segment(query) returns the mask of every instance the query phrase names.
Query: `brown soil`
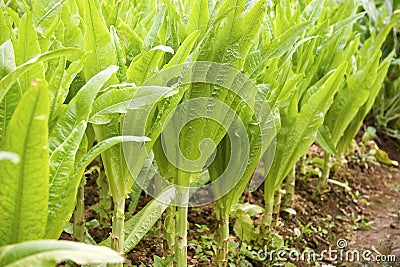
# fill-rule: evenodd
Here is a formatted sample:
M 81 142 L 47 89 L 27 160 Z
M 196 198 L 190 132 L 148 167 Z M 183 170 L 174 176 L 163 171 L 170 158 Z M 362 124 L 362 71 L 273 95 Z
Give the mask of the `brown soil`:
M 390 255 L 394 255 L 397 259 L 396 263 L 389 264 L 386 266 L 400 266 L 400 174 L 398 170 L 396 172 L 382 171 L 370 178 L 376 187 L 370 193 L 370 204 L 365 208 L 368 212 L 371 223 L 371 229 L 368 231 L 355 231 L 350 245 L 355 248 L 373 251 L 375 254 Z M 374 266 L 371 262 L 368 266 Z

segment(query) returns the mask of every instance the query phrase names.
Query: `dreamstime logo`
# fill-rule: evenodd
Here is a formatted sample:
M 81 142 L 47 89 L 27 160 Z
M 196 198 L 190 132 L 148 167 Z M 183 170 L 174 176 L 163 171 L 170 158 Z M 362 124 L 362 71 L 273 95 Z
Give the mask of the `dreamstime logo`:
M 157 173 L 149 186 L 149 180 L 141 176 L 135 180 L 141 188 L 156 198 L 158 193 L 151 188 L 157 185 L 165 188 L 172 185 L 180 192 L 187 192 L 186 198 L 175 200 L 175 205 L 182 205 L 197 206 L 212 202 L 226 195 L 238 184 L 246 170 L 247 165 L 252 154 L 250 142 L 257 142 L 260 154 L 269 160 L 267 166 L 263 166 L 266 174 L 271 165 L 275 150 L 275 118 L 264 96 L 252 81 L 239 71 L 225 65 L 213 62 L 194 62 L 175 66 L 162 71 L 148 80 L 142 88 L 151 88 L 156 92 L 159 87 L 159 100 L 172 92 L 179 94 L 185 93 L 182 100 L 171 111 L 168 105 L 174 105 L 168 100 L 150 104 L 144 104 L 145 99 L 139 100 L 135 97 L 131 102 L 124 120 L 123 136 L 143 136 L 150 131 L 161 131 L 160 137 L 156 153 L 163 152 L 163 157 L 168 163 L 169 168 L 194 176 L 201 176 L 198 180 L 177 185 L 171 179 L 167 179 Z M 137 178 L 142 164 L 136 164 L 144 161 L 147 156 L 145 144 L 126 142 L 123 146 L 124 156 L 131 174 Z M 226 155 L 229 160 L 219 176 L 210 182 L 201 182 L 208 177 L 205 171 L 216 157 L 219 143 L 225 136 L 229 139 L 229 155 Z M 255 190 L 264 181 L 258 177 L 251 180 L 251 190 Z M 152 124 L 155 119 L 161 116 L 167 116 L 164 125 Z M 138 118 L 145 123 L 138 125 Z M 257 131 L 248 128 L 253 127 L 258 127 Z M 212 92 L 211 98 L 207 96 Z M 168 114 L 162 114 L 167 110 Z
M 357 249 L 348 249 L 348 241 L 345 239 L 338 239 L 336 245 L 336 250 L 331 247 L 318 253 L 316 251 L 308 249 L 301 252 L 295 249 L 290 249 L 270 250 L 269 252 L 265 245 L 264 250 L 260 250 L 252 253 L 259 261 L 283 262 L 290 261 L 295 262 L 300 261 L 309 262 L 321 262 L 325 261 L 332 262 L 387 262 L 392 263 L 396 262 L 396 255 L 382 255 L 377 251 L 373 251 L 366 249 L 361 250 Z M 275 266 L 280 266 L 278 262 Z

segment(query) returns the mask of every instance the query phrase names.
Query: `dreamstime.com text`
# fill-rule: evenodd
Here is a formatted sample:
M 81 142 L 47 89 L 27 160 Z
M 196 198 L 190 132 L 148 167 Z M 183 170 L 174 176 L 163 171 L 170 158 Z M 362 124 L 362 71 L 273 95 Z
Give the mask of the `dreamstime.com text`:
M 289 261 L 294 262 L 298 261 L 311 262 L 356 262 L 395 263 L 397 259 L 395 255 L 383 255 L 376 250 L 360 249 L 352 249 L 348 248 L 348 242 L 344 239 L 338 239 L 335 250 L 331 247 L 318 253 L 313 250 L 309 250 L 299 251 L 294 249 L 290 249 L 268 250 L 265 246 L 264 250 L 254 251 L 253 252 L 260 261 L 271 261 L 284 262 Z

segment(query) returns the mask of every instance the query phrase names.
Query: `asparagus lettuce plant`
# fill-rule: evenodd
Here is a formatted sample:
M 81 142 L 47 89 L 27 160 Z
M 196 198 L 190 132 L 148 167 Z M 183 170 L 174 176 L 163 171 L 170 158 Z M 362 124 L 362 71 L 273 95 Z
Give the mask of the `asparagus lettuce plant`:
M 101 141 L 115 136 L 126 135 L 125 129 L 131 134 L 140 133 L 149 137 L 151 141 L 144 145 L 133 146 L 125 149 L 121 146 L 117 146 L 101 155 L 114 204 L 114 208 L 111 239 L 111 247 L 121 254 L 130 250 L 138 241 L 132 241 L 134 236 L 139 236 L 138 232 L 133 231 L 131 236 L 128 228 L 124 235 L 125 200 L 132 191 L 133 184 L 137 178 L 149 152 L 161 131 L 168 114 L 179 102 L 183 94 L 183 90 L 163 87 L 137 87 L 133 85 L 140 86 L 155 73 L 158 67 L 163 61 L 164 53 L 174 53 L 172 49 L 164 45 L 153 46 L 161 25 L 157 21 L 162 19 L 165 6 L 160 7 L 160 15 L 155 17 L 155 24 L 150 29 L 143 43 L 142 51 L 133 58 L 123 59 L 124 51 L 123 46 L 119 46 L 118 36 L 109 31 L 102 13 L 98 7 L 98 1 L 86 1 L 83 6 L 86 25 L 84 33 L 84 48 L 93 53 L 87 59 L 88 65 L 84 68 L 86 80 L 109 64 L 119 64 L 121 69 L 125 71 L 119 73 L 120 78 L 126 84 L 114 85 L 106 90 L 96 99 L 90 121 L 92 122 L 97 139 Z M 142 219 L 143 224 L 136 225 L 146 230 L 141 236 L 148 231 L 161 215 L 165 208 L 155 211 L 154 204 L 144 209 L 146 215 L 151 211 L 155 215 L 150 222 Z M 172 59 L 170 60 L 178 62 L 186 58 Z M 101 36 L 103 43 L 95 42 Z M 136 215 L 133 220 L 137 221 L 140 216 Z M 182 57 L 182 53 L 177 53 L 176 56 Z M 118 75 L 112 79 L 117 82 Z
M 333 145 L 333 152 L 341 155 L 357 133 L 365 117 L 371 108 L 380 89 L 390 64 L 392 53 L 380 62 L 382 53 L 380 49 L 394 23 L 390 23 L 376 36 L 372 36 L 364 42 L 360 50 L 356 51 L 356 65 L 349 69 L 343 86 L 335 97 L 333 104 L 326 116 L 324 124 L 325 128 L 320 130 L 320 134 L 329 143 Z M 330 166 L 330 153 L 325 148 L 325 166 L 314 197 L 321 195 L 328 181 Z M 355 47 L 359 43 L 355 41 Z M 339 116 L 342 120 L 336 120 Z

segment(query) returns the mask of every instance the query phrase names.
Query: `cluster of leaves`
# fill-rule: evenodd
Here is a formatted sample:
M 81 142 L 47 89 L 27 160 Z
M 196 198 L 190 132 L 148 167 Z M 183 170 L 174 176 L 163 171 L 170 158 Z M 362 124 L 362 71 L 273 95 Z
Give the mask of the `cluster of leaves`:
M 389 136 L 399 139 L 400 137 L 400 120 L 399 116 L 400 108 L 400 88 L 399 84 L 400 80 L 398 74 L 400 61 L 398 56 L 400 51 L 399 38 L 399 29 L 397 24 L 386 38 L 382 49 L 385 56 L 394 50 L 395 54 L 388 71 L 383 84 L 383 88 L 378 95 L 374 106 L 373 107 L 373 113 L 379 126 L 383 128 Z M 365 36 L 369 36 L 371 33 L 380 31 L 384 27 L 385 21 L 394 15 L 398 15 L 398 9 L 400 8 L 400 4 L 397 0 L 392 3 L 388 3 L 387 1 L 375 1 L 375 5 L 369 5 L 365 7 L 366 10 L 370 10 L 371 15 L 360 24 L 361 28 L 358 30 Z
M 227 195 L 221 194 L 226 184 L 213 184 L 212 191 L 217 196 L 216 215 L 219 223 L 216 263 L 221 266 L 227 266 L 229 246 L 229 218 L 232 208 L 243 223 L 233 226 L 239 236 L 263 243 L 272 224 L 272 215 L 282 183 L 298 160 L 317 139 L 328 155 L 340 155 L 353 139 L 375 100 L 390 64 L 393 53 L 382 54 L 380 48 L 395 22 L 382 23 L 379 33 L 371 31 L 368 37 L 354 30 L 366 12 L 361 12 L 358 1 L 310 0 L 298 1 L 282 0 L 278 1 L 212 0 L 178 1 L 54 0 L 0 1 L 0 148 L 0 212 L 2 216 L 0 227 L 0 259 L 10 266 L 7 252 L 12 244 L 37 239 L 58 239 L 77 206 L 82 205 L 84 174 L 86 167 L 100 155 L 107 179 L 106 197 L 110 195 L 114 204 L 111 236 L 101 243 L 121 254 L 129 252 L 150 229 L 174 200 L 187 202 L 188 192 L 184 187 L 197 183 L 205 172 L 210 181 L 216 181 L 236 158 L 231 156 L 233 139 L 212 119 L 194 119 L 180 133 L 177 143 L 184 157 L 194 161 L 203 153 L 198 149 L 204 139 L 213 140 L 217 150 L 207 169 L 190 173 L 169 162 L 160 136 L 175 108 L 194 99 L 206 98 L 203 108 L 211 114 L 221 112 L 217 107 L 212 108 L 212 100 L 219 101 L 233 110 L 244 124 L 250 153 L 246 162 L 234 162 L 235 166 L 243 167 L 241 178 Z M 150 78 L 163 71 L 181 71 L 181 63 L 210 61 L 237 70 L 238 74 L 248 76 L 258 87 L 244 86 L 238 95 L 218 84 L 192 83 L 165 87 Z M 270 142 L 276 147 L 274 158 L 264 157 L 265 177 L 265 210 L 257 210 L 264 214 L 261 229 L 244 230 L 251 226 L 250 214 L 240 212 L 236 205 Z M 166 249 L 177 266 L 186 266 L 187 206 L 169 207 L 165 225 Z M 163 202 L 154 200 L 132 217 L 141 192 L 138 180 L 148 185 L 156 170 L 169 181 L 181 187 L 168 187 L 158 191 Z M 120 258 L 113 256 L 88 260 L 83 253 L 65 258 L 62 252 L 48 262 L 69 259 L 85 263 L 109 262 L 122 266 Z M 38 245 L 34 253 L 48 250 L 55 243 L 37 240 L 42 243 L 28 243 L 22 250 Z M 76 221 L 77 240 L 84 241 L 84 223 Z M 268 119 L 258 117 L 265 102 L 271 109 Z M 136 119 L 129 121 L 129 133 L 124 132 L 126 115 Z M 128 211 L 124 204 L 128 195 L 132 201 Z M 77 250 L 64 243 L 59 243 L 63 249 Z M 263 146 L 261 140 L 265 134 L 271 136 Z M 368 5 L 364 2 L 364 9 L 372 16 Z M 129 143 L 129 153 L 124 148 L 123 143 Z M 46 260 L 46 256 L 37 256 L 36 260 Z M 209 68 L 203 72 L 210 73 L 215 69 Z

